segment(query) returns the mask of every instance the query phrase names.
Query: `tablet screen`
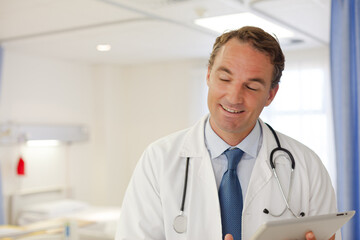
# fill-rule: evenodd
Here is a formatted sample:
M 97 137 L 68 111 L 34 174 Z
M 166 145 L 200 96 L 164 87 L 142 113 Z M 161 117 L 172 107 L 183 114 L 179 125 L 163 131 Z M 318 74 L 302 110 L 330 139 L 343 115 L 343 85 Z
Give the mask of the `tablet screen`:
M 300 240 L 305 239 L 305 234 L 310 231 L 314 233 L 316 238 L 321 240 L 328 239 L 334 235 L 344 224 L 352 218 L 356 211 L 347 211 L 349 212 L 344 212 L 322 215 L 306 217 L 295 219 L 285 219 L 277 221 L 271 221 L 266 223 L 259 227 L 257 231 L 250 240 Z

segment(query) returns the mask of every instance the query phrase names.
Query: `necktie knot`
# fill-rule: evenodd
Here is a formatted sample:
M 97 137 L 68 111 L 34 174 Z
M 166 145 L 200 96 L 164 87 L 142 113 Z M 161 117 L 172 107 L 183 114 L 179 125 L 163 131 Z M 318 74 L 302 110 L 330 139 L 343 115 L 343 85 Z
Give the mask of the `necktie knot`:
M 224 153 L 226 156 L 228 160 L 228 169 L 231 170 L 236 170 L 238 164 L 244 152 L 240 149 L 238 148 L 234 148 L 226 151 Z

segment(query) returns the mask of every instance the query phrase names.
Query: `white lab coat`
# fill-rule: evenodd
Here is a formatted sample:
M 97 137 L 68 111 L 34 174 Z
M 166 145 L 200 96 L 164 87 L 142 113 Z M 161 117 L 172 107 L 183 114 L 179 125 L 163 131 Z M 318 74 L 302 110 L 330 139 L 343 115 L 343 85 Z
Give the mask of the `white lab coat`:
M 206 116 L 191 128 L 178 132 L 154 142 L 144 152 L 134 172 L 123 201 L 122 209 L 116 240 L 133 239 L 164 239 L 175 240 L 179 239 L 202 240 L 222 240 L 222 233 L 220 209 L 218 197 L 218 191 L 210 158 L 204 139 L 204 128 Z M 334 191 L 328 174 L 321 161 L 315 153 L 300 143 L 282 134 L 278 133 L 281 144 L 293 154 L 296 164 L 290 202 L 292 210 L 296 213 L 304 212 L 308 216 L 336 212 L 336 203 Z M 285 205 L 276 181 L 272 174 L 269 162 L 270 151 L 277 147 L 273 134 L 264 123 L 260 120 L 263 132 L 263 142 L 254 166 L 245 199 L 243 209 L 242 230 L 243 240 L 249 240 L 261 224 L 268 221 L 281 219 L 263 213 L 264 208 L 268 209 L 274 214 L 279 213 L 284 209 Z M 187 217 L 187 232 L 180 234 L 175 232 L 173 228 L 173 220 L 179 213 L 182 200 L 187 156 L 190 160 L 184 215 Z M 289 160 L 277 153 L 276 158 L 276 168 L 283 187 L 287 196 L 290 171 Z M 293 218 L 290 212 L 286 211 L 281 218 Z

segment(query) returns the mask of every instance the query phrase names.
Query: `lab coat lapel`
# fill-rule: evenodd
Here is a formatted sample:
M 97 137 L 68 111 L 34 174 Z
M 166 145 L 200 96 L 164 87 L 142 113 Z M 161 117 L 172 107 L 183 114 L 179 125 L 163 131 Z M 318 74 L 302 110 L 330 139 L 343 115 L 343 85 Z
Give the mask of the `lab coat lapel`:
M 221 239 L 222 234 L 220 208 L 217 189 L 216 182 L 209 154 L 205 144 L 204 133 L 204 127 L 208 116 L 205 116 L 202 120 L 197 123 L 188 133 L 183 146 L 182 157 L 191 157 L 190 163 L 191 177 L 189 177 L 189 198 L 186 202 L 189 207 L 189 218 L 188 225 L 192 227 L 188 231 L 188 239 Z M 202 235 L 206 231 L 206 236 Z
M 273 144 L 276 142 L 271 139 L 273 138 L 272 134 L 266 125 L 260 120 L 260 122 L 262 129 L 263 136 L 262 145 L 256 160 L 250 180 L 248 188 L 246 195 L 244 206 L 244 212 L 248 208 L 250 204 L 254 199 L 261 189 L 268 183 L 271 178 L 272 174 L 270 167 L 269 160 L 270 151 L 277 146 Z
M 210 190 L 215 190 L 216 194 L 217 194 L 216 180 L 214 175 L 209 153 L 207 149 L 205 144 L 204 133 L 205 124 L 208 117 L 209 116 L 205 116 L 189 131 L 185 140 L 181 153 L 181 157 L 187 158 L 185 157 L 195 158 L 194 165 L 194 173 L 197 178 L 205 183 L 204 186 L 210 188 Z

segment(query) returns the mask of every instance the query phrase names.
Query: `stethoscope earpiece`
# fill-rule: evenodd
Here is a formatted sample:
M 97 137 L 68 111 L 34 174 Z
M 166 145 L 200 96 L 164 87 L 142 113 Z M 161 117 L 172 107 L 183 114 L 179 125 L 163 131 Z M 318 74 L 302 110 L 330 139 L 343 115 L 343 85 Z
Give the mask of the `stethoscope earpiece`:
M 270 213 L 268 209 L 265 208 L 263 211 L 264 214 L 269 214 Z M 298 215 L 301 217 L 305 217 L 305 213 L 303 212 L 302 212 Z

